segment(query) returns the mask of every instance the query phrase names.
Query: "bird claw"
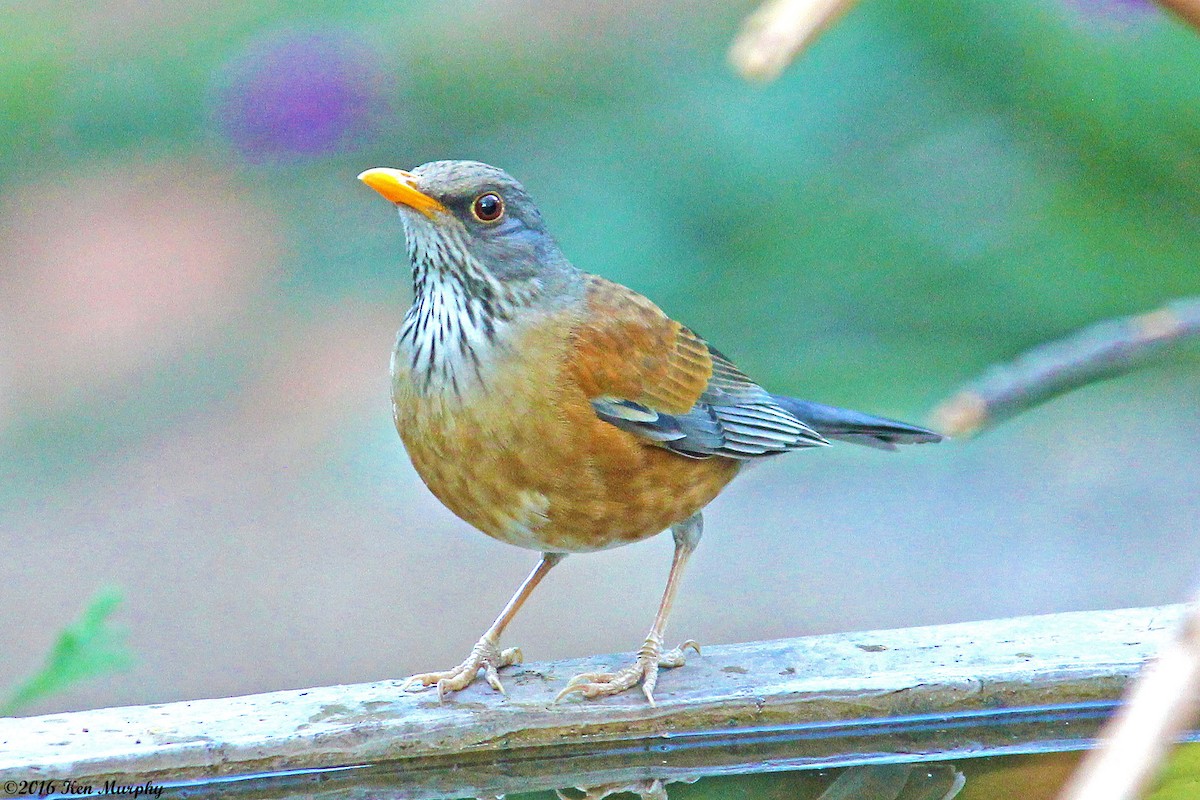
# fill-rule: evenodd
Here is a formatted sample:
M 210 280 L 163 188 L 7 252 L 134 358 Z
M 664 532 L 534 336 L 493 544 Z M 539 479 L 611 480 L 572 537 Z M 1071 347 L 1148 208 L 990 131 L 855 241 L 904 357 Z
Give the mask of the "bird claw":
M 654 779 L 638 779 L 631 782 L 621 783 L 610 783 L 592 787 L 576 787 L 576 790 L 582 793 L 581 797 L 575 798 L 568 794 L 562 789 L 554 789 L 559 800 L 602 800 L 616 794 L 628 793 L 637 795 L 642 800 L 668 800 L 668 796 L 662 780 L 654 777 Z
M 660 668 L 672 668 L 683 666 L 685 662 L 684 650 L 689 648 L 700 654 L 700 646 L 693 640 L 687 640 L 678 647 L 664 653 L 661 649 L 661 641 L 653 636 L 647 638 L 634 663 L 616 672 L 591 672 L 574 676 L 554 699 L 556 703 L 573 694 L 579 694 L 588 699 L 619 694 L 639 684 L 650 706 L 656 706 L 653 694 Z
M 557 703 L 564 698 L 575 693 L 581 694 L 590 699 L 598 696 L 592 687 L 611 681 L 616 677 L 616 673 L 582 673 L 571 678 L 563 689 L 556 696 L 553 702 Z
M 606 672 L 602 673 L 596 672 L 592 673 L 584 673 L 574 676 L 568 683 L 568 688 L 571 688 L 584 685 L 591 682 L 606 681 L 612 680 L 616 674 Z
M 417 674 L 409 677 L 401 684 L 400 692 L 419 691 L 431 686 L 436 686 L 440 703 L 449 694 L 464 689 L 483 671 L 485 680 L 494 689 L 502 694 L 507 695 L 498 673 L 499 668 L 523 662 L 523 654 L 519 648 L 507 648 L 501 652 L 496 641 L 485 635 L 476 644 L 467 659 L 457 666 L 449 670 Z
M 697 641 L 689 639 L 682 643 L 677 647 L 660 655 L 659 660 L 659 667 L 672 668 L 683 666 L 686 660 L 684 650 L 689 649 L 693 650 L 697 655 L 701 655 L 701 647 Z

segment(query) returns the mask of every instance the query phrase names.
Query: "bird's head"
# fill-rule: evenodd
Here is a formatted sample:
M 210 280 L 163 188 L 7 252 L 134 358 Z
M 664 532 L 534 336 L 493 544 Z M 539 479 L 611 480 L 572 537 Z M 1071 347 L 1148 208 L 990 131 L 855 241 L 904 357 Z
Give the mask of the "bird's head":
M 434 161 L 408 171 L 386 168 L 368 169 L 358 178 L 398 207 L 405 231 L 409 257 L 417 277 L 430 272 L 464 281 L 469 290 L 473 280 L 485 276 L 516 295 L 530 297 L 556 292 L 578 281 L 578 275 L 545 228 L 539 210 L 520 183 L 499 168 L 473 161 Z

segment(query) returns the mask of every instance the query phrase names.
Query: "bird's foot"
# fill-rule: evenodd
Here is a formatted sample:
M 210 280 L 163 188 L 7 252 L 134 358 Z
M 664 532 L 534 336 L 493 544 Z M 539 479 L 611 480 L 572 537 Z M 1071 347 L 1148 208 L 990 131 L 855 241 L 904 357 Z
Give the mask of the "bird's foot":
M 675 668 L 685 664 L 684 649 L 691 648 L 699 655 L 700 647 L 695 641 L 689 640 L 672 650 L 663 652 L 661 639 L 651 635 L 645 641 L 634 663 L 616 672 L 608 673 L 585 673 L 575 676 L 557 696 L 555 703 L 576 692 L 585 698 L 590 699 L 619 694 L 639 684 L 650 705 L 655 706 L 653 694 L 660 668 Z
M 582 792 L 582 797 L 574 797 L 561 788 L 554 791 L 560 800 L 604 800 L 612 795 L 627 793 L 636 795 L 643 800 L 668 800 L 668 795 L 661 779 L 636 779 L 630 782 L 604 784 L 592 787 L 575 787 L 577 791 Z
M 475 678 L 481 670 L 491 687 L 502 694 L 507 694 L 499 679 L 498 670 L 503 667 L 522 662 L 523 657 L 519 648 L 508 648 L 501 651 L 496 640 L 485 634 L 476 644 L 467 659 L 450 670 L 417 674 L 406 679 L 401 687 L 401 691 L 420 690 L 427 687 L 437 685 L 439 701 L 444 700 L 448 693 L 459 691 L 467 687 Z

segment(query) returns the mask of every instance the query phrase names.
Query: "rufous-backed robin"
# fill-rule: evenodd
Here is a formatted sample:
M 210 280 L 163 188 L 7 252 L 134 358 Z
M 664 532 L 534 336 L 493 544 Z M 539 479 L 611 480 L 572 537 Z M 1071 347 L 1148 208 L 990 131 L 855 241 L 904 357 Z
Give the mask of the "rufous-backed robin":
M 497 670 L 521 660 L 519 649 L 498 647 L 502 632 L 543 577 L 568 553 L 590 552 L 634 542 L 671 529 L 676 551 L 659 611 L 633 664 L 615 673 L 586 673 L 571 680 L 559 697 L 577 692 L 588 698 L 617 694 L 639 684 L 651 704 L 659 668 L 683 665 L 683 647 L 663 652 L 663 631 L 686 563 L 702 535 L 702 510 L 748 462 L 838 439 L 888 449 L 900 443 L 937 442 L 939 434 L 900 422 L 768 393 L 694 332 L 665 315 L 654 303 L 628 288 L 574 268 L 547 231 L 537 207 L 521 185 L 502 170 L 476 161 L 437 161 L 406 171 L 375 167 L 358 177 L 399 208 L 413 274 L 414 300 L 401 325 L 392 359 L 394 420 L 416 470 L 433 493 L 459 517 L 497 540 L 542 552 L 543 557 L 463 663 L 449 670 L 411 676 L 404 687 L 437 685 L 439 696 L 465 688 L 481 670 L 492 687 L 503 692 Z

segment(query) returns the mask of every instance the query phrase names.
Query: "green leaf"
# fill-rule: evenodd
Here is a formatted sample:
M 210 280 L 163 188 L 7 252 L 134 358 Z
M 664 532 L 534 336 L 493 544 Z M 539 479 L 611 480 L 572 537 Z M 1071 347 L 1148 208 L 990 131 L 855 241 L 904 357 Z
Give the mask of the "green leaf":
M 125 642 L 125 631 L 112 625 L 109 619 L 122 601 L 121 591 L 115 587 L 102 587 L 91 600 L 80 619 L 62 632 L 42 669 L 16 688 L 9 697 L 0 703 L 0 716 L 11 716 L 18 709 L 49 696 L 63 691 L 77 683 L 106 674 L 127 669 L 133 664 L 133 657 Z
M 1197 797 L 1200 790 L 1200 744 L 1188 743 L 1176 746 L 1160 775 L 1156 787 L 1148 796 L 1148 800 L 1187 800 Z

